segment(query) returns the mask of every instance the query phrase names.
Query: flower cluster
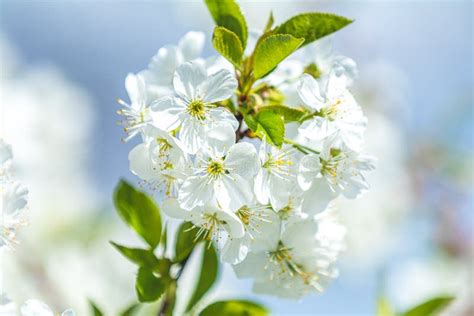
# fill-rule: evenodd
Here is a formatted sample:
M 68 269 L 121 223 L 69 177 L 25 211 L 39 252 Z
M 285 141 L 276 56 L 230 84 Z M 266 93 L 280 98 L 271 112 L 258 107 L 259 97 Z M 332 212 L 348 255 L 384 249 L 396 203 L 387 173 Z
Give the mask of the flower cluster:
M 125 84 L 131 104 L 118 100 L 125 107 L 119 111 L 127 134 L 124 141 L 140 135 L 141 141 L 129 154 L 130 170 L 149 186 L 161 193 L 163 211 L 169 216 L 194 223 L 196 237 L 215 241 L 221 248 L 221 260 L 232 264 L 238 277 L 255 279 L 254 291 L 278 296 L 298 298 L 313 291 L 322 291 L 328 281 L 337 275 L 335 264 L 344 246 L 345 227 L 338 220 L 337 200 L 340 196 L 354 200 L 369 188 L 363 173 L 374 168 L 374 159 L 362 151 L 367 120 L 349 89 L 358 72 L 352 59 L 332 54 L 325 39 L 308 46 L 296 58 L 284 60 L 271 74 L 249 83 L 245 74 L 220 57 L 205 59 L 200 57 L 204 41 L 203 33 L 191 32 L 183 37 L 177 46 L 164 46 L 151 60 L 148 69 L 127 76 Z M 277 142 L 274 131 L 279 118 L 287 129 Z M 277 121 L 267 124 L 276 115 Z
M 18 229 L 26 224 L 26 221 L 24 213 L 27 203 L 27 198 L 28 190 L 19 182 L 13 179 L 11 170 L 12 166 L 12 158 L 13 156 L 11 146 L 0 139 L 0 181 L 1 203 L 0 241 L 0 249 L 13 249 L 17 243 L 16 234 Z

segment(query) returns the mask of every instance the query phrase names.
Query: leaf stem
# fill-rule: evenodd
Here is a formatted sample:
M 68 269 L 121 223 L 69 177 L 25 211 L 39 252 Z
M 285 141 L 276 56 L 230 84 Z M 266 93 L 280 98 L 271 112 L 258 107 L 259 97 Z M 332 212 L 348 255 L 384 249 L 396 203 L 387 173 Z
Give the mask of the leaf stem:
M 300 144 L 290 139 L 286 138 L 284 138 L 284 143 L 290 144 L 291 145 L 296 149 L 305 154 L 309 154 L 311 153 L 318 154 L 319 156 L 320 152 L 315 150 L 311 148 Z

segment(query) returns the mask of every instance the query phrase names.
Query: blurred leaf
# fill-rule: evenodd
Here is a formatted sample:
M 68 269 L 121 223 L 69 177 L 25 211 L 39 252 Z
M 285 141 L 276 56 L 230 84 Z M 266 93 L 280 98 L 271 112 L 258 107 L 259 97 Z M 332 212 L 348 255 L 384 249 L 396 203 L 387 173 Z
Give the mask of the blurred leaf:
M 150 197 L 144 193 L 136 189 L 124 180 L 121 180 L 115 189 L 114 198 L 115 207 L 122 219 L 154 249 L 159 243 L 161 235 L 161 218 L 158 207 Z
M 247 125 L 252 131 L 256 131 L 257 127 L 258 127 L 258 123 L 253 115 L 247 114 L 242 111 L 242 114 L 244 118 L 244 120 Z
M 119 314 L 121 316 L 131 316 L 135 314 L 139 309 L 141 305 L 139 303 L 135 303 L 133 304 L 132 304 Z
M 275 35 L 271 35 L 266 37 L 260 41 L 255 49 L 253 65 L 253 72 L 255 79 L 261 78 L 268 74 L 277 67 L 277 65 L 292 53 L 303 43 L 304 39 L 291 36 L 293 35 L 283 34 L 279 34 Z
M 259 113 L 258 113 L 256 117 L 257 127 L 255 131 L 258 135 L 259 133 L 262 138 L 266 137 L 267 142 L 276 146 L 279 147 L 282 145 L 284 137 L 285 129 L 284 122 L 282 116 L 274 113 L 270 111 L 264 111 Z
M 136 290 L 137 296 L 140 302 L 153 302 L 159 299 L 166 289 L 167 282 L 163 278 L 159 278 L 154 275 L 152 270 L 148 268 L 143 267 L 139 268 L 135 286 Z
M 306 114 L 304 111 L 297 109 L 288 107 L 281 105 L 269 105 L 271 106 L 266 106 L 261 108 L 259 112 L 260 113 L 268 111 L 278 115 L 282 116 L 285 122 L 294 122 L 298 121 L 303 118 Z
M 316 40 L 335 32 L 353 22 L 352 20 L 332 14 L 324 13 L 305 13 L 303 14 L 297 15 L 291 18 L 276 28 L 274 33 L 281 34 L 289 34 L 297 38 L 303 38 L 304 42 L 301 46 L 307 45 Z
M 268 310 L 264 307 L 254 302 L 249 301 L 245 300 L 230 300 L 226 301 L 219 301 L 207 306 L 199 315 L 202 316 L 264 316 L 269 315 Z
M 233 0 L 205 0 L 205 2 L 211 15 L 218 26 L 221 26 L 235 33 L 240 40 L 242 48 L 245 49 L 247 41 L 248 31 L 246 21 L 237 3 Z
M 214 48 L 224 57 L 229 61 L 238 69 L 241 67 L 243 52 L 243 48 L 241 43 L 239 39 L 235 33 L 223 27 L 217 26 L 214 30 L 212 41 Z
M 177 234 L 175 250 L 175 262 L 181 262 L 186 260 L 191 253 L 195 246 L 197 241 L 195 241 L 196 236 L 194 232 L 192 232 L 194 225 L 190 222 L 183 222 L 178 229 Z
M 380 297 L 377 302 L 377 307 L 376 316 L 395 316 L 396 314 L 393 310 L 388 301 L 385 297 Z
M 186 311 L 190 311 L 195 304 L 199 302 L 204 295 L 210 289 L 217 279 L 219 265 L 217 256 L 216 251 L 212 243 L 210 243 L 209 246 L 203 244 L 203 256 L 201 266 L 201 270 L 198 282 L 193 294 L 188 304 Z
M 101 316 L 105 315 L 103 313 L 92 300 L 89 300 L 89 304 L 92 310 L 93 316 Z
M 136 264 L 143 267 L 147 267 L 152 269 L 158 265 L 158 260 L 151 250 L 142 249 L 136 248 L 130 248 L 117 244 L 113 242 L 110 242 L 119 252 L 131 261 Z
M 424 316 L 435 315 L 446 307 L 455 297 L 436 297 L 438 298 L 433 298 L 421 304 L 416 306 L 402 314 L 404 316 Z

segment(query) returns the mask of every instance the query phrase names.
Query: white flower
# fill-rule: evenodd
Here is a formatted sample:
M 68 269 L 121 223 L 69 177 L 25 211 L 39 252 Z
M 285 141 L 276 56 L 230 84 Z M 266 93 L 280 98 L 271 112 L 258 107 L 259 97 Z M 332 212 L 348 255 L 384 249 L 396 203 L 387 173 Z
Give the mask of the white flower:
M 281 238 L 275 238 L 273 243 L 266 248 L 249 253 L 243 262 L 234 266 L 234 270 L 239 278 L 255 278 L 254 288 L 255 292 L 275 295 L 290 298 L 299 298 L 315 290 L 321 292 L 329 281 L 339 275 L 334 265 L 341 249 L 341 241 L 345 233 L 344 227 L 337 226 L 337 219 L 333 214 L 333 210 L 329 209 L 325 215 L 315 219 L 311 218 L 288 223 L 280 234 L 275 234 Z M 327 239 L 327 220 L 336 229 L 331 232 L 331 236 Z
M 40 301 L 35 299 L 33 299 L 26 301 L 21 307 L 21 315 L 24 316 L 54 316 L 54 314 L 52 310 L 44 303 Z M 74 316 L 75 314 L 73 310 L 69 309 L 68 309 L 61 313 L 61 316 Z
M 270 203 L 275 210 L 279 210 L 285 206 L 288 202 L 289 197 L 292 192 L 292 188 L 295 184 L 295 177 L 294 158 L 292 157 L 293 149 L 289 148 L 279 149 L 274 146 L 269 145 L 264 138 L 260 145 L 259 156 L 261 167 L 255 179 L 254 191 L 257 199 L 261 204 L 266 204 Z
M 12 152 L 11 145 L 7 144 L 4 140 L 0 138 L 0 182 L 3 182 L 7 180 L 9 176 L 9 172 L 12 156 Z
M 299 168 L 298 178 L 298 182 L 301 188 L 305 191 L 303 194 L 303 211 L 312 214 L 324 210 L 328 205 L 330 201 L 336 198 L 339 194 L 343 194 L 346 198 L 353 199 L 358 197 L 369 187 L 361 171 L 369 171 L 375 168 L 375 158 L 354 151 L 349 148 L 343 143 L 338 144 L 336 134 L 326 140 L 320 154 L 309 154 L 302 158 Z
M 241 238 L 244 234 L 244 228 L 243 224 L 237 215 L 233 212 L 225 210 L 219 207 L 214 203 L 209 203 L 205 205 L 196 207 L 188 211 L 182 209 L 176 199 L 172 198 L 165 200 L 162 205 L 162 210 L 170 217 L 192 222 L 198 229 L 196 233 L 196 239 L 214 240 L 219 241 L 223 233 L 227 235 L 228 238 Z
M 227 126 L 221 126 L 212 130 L 209 145 L 197 153 L 195 164 L 192 168 L 192 175 L 186 179 L 179 191 L 178 200 L 182 208 L 189 210 L 198 206 L 202 206 L 214 200 L 221 208 L 228 210 L 235 211 L 244 205 L 249 205 L 253 198 L 252 187 L 250 182 L 257 172 L 259 165 L 257 154 L 254 146 L 248 143 L 239 143 L 235 144 L 235 135 L 232 130 Z
M 326 37 L 315 42 L 314 44 L 310 45 L 304 49 L 306 60 L 312 61 L 312 64 L 306 67 L 306 71 L 317 78 L 328 77 L 333 71 L 337 76 L 341 76 L 345 77 L 347 86 L 350 86 L 356 78 L 358 74 L 357 65 L 353 59 L 340 55 L 336 55 L 334 52 L 331 37 Z
M 140 75 L 128 74 L 125 81 L 125 86 L 130 99 L 131 104 L 128 104 L 119 98 L 118 103 L 125 107 L 117 112 L 120 116 L 123 116 L 124 120 L 120 122 L 124 127 L 125 132 L 128 134 L 126 138 L 122 139 L 126 142 L 138 134 L 143 132 L 146 127 L 151 120 L 149 104 L 150 101 L 147 93 L 145 81 Z
M 149 125 L 146 131 L 147 138 L 144 143 L 138 145 L 129 152 L 130 171 L 143 180 L 153 188 L 163 190 L 167 196 L 174 195 L 177 191 L 179 186 L 187 175 L 188 158 L 183 149 L 180 141 L 163 131 Z
M 206 143 L 208 130 L 215 124 L 229 124 L 236 131 L 238 123 L 233 114 L 223 107 L 218 107 L 215 103 L 229 98 L 234 94 L 237 87 L 237 81 L 233 75 L 227 70 L 222 70 L 212 75 L 208 75 L 205 68 L 197 63 L 193 62 L 181 64 L 174 76 L 174 87 L 177 97 L 168 96 L 160 99 L 153 104 L 153 112 L 154 124 L 161 129 L 171 131 L 179 128 L 179 137 L 190 153 L 194 153 Z
M 145 79 L 151 89 L 159 89 L 159 87 L 168 87 L 172 85 L 173 75 L 178 67 L 185 62 L 196 60 L 200 57 L 203 49 L 205 37 L 204 33 L 200 32 L 188 32 L 182 37 L 177 45 L 167 45 L 159 49 L 155 56 L 152 57 L 147 70 L 145 70 L 140 73 Z
M 310 120 L 305 121 L 299 128 L 299 132 L 304 136 L 314 141 L 321 141 L 337 131 L 339 136 L 347 146 L 354 150 L 359 150 L 363 142 L 363 136 L 367 123 L 367 118 L 363 115 L 362 110 L 355 100 L 352 95 L 347 89 L 344 77 L 339 77 L 332 73 L 327 81 L 325 85 L 321 85 L 311 75 L 304 75 L 298 88 L 299 95 L 303 102 L 309 107 L 315 111 L 315 116 Z
M 1 208 L 0 237 L 0 248 L 5 247 L 11 249 L 17 243 L 16 238 L 16 233 L 19 227 L 26 225 L 26 220 L 23 212 L 27 204 L 27 197 L 28 191 L 24 186 L 17 182 L 12 182 L 8 182 L 0 185 L 1 200 L 2 210 Z
M 280 221 L 276 212 L 272 210 L 269 206 L 263 205 L 247 206 L 245 205 L 238 209 L 236 214 L 243 224 L 245 234 L 239 238 L 228 238 L 226 241 L 222 250 L 221 260 L 231 264 L 236 264 L 244 260 L 249 251 L 258 251 L 261 249 L 265 249 L 274 243 L 273 239 L 278 237 Z

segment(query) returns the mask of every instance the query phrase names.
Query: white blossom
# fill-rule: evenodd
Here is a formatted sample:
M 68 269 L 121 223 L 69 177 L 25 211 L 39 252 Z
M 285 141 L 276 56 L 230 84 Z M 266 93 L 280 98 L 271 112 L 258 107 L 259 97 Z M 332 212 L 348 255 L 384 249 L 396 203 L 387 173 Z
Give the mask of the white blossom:
M 203 206 L 208 203 L 214 201 L 222 208 L 228 210 L 235 211 L 243 205 L 247 205 L 253 200 L 253 193 L 251 187 L 251 181 L 257 172 L 259 165 L 257 154 L 254 146 L 248 143 L 239 143 L 235 144 L 235 135 L 232 130 L 227 126 L 221 126 L 212 131 L 208 146 L 204 147 L 197 153 L 191 174 L 184 182 L 179 191 L 178 200 L 182 208 L 189 210 L 197 206 Z
M 324 86 L 310 75 L 304 75 L 298 88 L 298 92 L 305 105 L 312 109 L 315 113 L 314 117 L 310 120 L 305 121 L 299 128 L 299 132 L 304 136 L 314 141 L 322 141 L 334 133 L 338 133 L 338 135 L 347 146 L 354 150 L 360 150 L 363 142 L 363 134 L 365 130 L 367 122 L 367 118 L 363 115 L 362 110 L 346 87 L 345 78 L 336 76 L 333 72 Z
M 157 100 L 153 105 L 153 113 L 154 125 L 161 129 L 168 131 L 179 129 L 179 133 L 178 137 L 186 147 L 189 152 L 193 154 L 206 143 L 208 130 L 215 124 L 229 124 L 234 130 L 238 128 L 238 123 L 233 114 L 228 110 L 215 104 L 216 103 L 230 98 L 234 93 L 237 86 L 237 82 L 233 75 L 226 70 L 222 70 L 212 75 L 208 75 L 205 68 L 201 64 L 189 62 L 183 64 L 176 70 L 173 82 L 175 91 L 178 96 L 168 96 Z
M 54 316 L 53 312 L 48 305 L 39 300 L 33 299 L 31 299 L 27 301 L 21 306 L 21 315 L 24 316 Z M 74 310 L 68 309 L 61 313 L 61 316 L 75 316 Z
M 305 191 L 303 194 L 303 210 L 311 214 L 325 209 L 331 200 L 335 199 L 340 194 L 344 195 L 346 198 L 353 199 L 358 197 L 369 188 L 369 187 L 362 173 L 364 171 L 369 171 L 375 169 L 375 158 L 356 152 L 347 147 L 344 143 L 338 143 L 336 134 L 331 137 L 326 140 L 320 154 L 309 154 L 303 157 L 300 164 L 298 176 L 298 182 L 301 188 Z

